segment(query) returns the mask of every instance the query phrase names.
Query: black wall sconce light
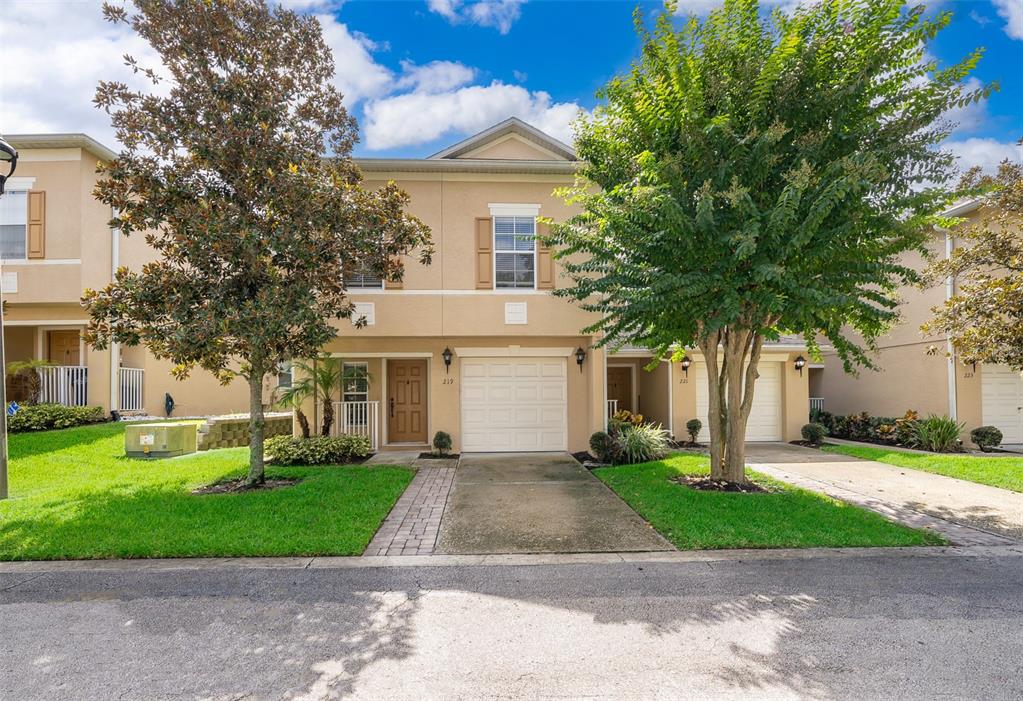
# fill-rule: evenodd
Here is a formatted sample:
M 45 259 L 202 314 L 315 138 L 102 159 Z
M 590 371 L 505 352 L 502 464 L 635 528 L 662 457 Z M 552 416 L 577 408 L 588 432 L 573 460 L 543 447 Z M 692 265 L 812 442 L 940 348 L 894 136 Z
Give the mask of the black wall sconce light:
M 576 349 L 575 355 L 576 361 L 579 366 L 580 372 L 582 372 L 582 366 L 585 360 L 586 356 L 586 352 L 581 347 Z
M 448 374 L 452 360 L 453 354 L 449 347 L 445 347 L 444 351 L 442 352 L 442 356 L 445 366 L 446 374 Z
M 807 362 L 805 358 L 801 355 L 795 359 L 794 364 L 795 369 L 799 372 L 800 376 L 802 376 L 802 372 Z
M 692 361 L 688 355 L 684 355 L 680 362 L 680 366 L 683 370 L 687 378 L 688 376 L 688 371 L 692 363 Z

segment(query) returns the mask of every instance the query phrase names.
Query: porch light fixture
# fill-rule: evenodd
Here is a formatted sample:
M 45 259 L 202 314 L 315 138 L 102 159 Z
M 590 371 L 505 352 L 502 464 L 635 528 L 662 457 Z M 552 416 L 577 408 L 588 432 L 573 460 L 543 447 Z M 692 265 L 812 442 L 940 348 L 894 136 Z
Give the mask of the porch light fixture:
M 805 358 L 801 355 L 795 359 L 794 364 L 795 369 L 799 372 L 800 376 L 802 376 L 802 372 L 807 362 Z
M 453 358 L 453 354 L 449 347 L 445 347 L 444 351 L 441 354 L 445 365 L 446 373 L 447 374 L 449 373 L 449 369 Z
M 680 366 L 683 370 L 687 378 L 688 375 L 688 371 L 692 363 L 692 361 L 688 355 L 684 355 L 680 362 Z
M 580 347 L 576 349 L 575 355 L 576 361 L 579 366 L 580 372 L 582 372 L 582 366 L 585 360 L 586 356 L 586 352 Z
M 0 137 L 0 162 L 5 163 L 8 170 L 6 174 L 0 175 L 0 196 L 4 191 L 4 185 L 6 181 L 15 171 L 18 159 L 18 152 L 7 142 Z

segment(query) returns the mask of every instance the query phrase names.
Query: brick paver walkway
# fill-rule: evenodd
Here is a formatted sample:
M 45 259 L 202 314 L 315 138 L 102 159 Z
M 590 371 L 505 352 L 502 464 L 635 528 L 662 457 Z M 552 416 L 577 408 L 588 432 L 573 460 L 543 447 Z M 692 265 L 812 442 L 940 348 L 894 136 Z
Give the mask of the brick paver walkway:
M 363 556 L 398 555 L 423 555 L 432 554 L 436 545 L 442 516 L 453 481 L 457 460 L 427 460 L 415 462 L 418 470 L 412 482 L 396 503 L 365 551 Z

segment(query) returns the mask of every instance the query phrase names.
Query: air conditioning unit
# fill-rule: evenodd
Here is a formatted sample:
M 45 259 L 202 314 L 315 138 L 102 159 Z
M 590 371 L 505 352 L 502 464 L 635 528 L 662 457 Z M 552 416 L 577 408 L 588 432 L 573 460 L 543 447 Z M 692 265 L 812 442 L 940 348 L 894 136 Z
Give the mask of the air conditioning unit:
M 125 453 L 127 457 L 142 458 L 167 458 L 197 452 L 197 425 L 193 423 L 164 423 L 132 424 L 128 423 L 125 428 Z

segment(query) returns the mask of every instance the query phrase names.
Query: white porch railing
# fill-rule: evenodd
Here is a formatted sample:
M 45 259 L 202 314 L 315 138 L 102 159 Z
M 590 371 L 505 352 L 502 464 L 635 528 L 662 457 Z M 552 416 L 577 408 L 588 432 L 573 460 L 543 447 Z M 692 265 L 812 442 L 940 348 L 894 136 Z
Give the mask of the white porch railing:
M 611 400 L 607 400 L 607 418 L 610 419 L 617 411 L 618 401 L 616 398 Z
M 352 434 L 368 437 L 371 445 L 371 450 L 375 452 L 379 449 L 379 401 L 349 401 L 349 402 L 333 402 L 335 419 L 332 431 L 333 435 Z
M 139 411 L 143 409 L 143 392 L 144 370 L 139 368 L 127 368 L 121 367 L 120 372 L 120 411 Z
M 85 406 L 87 402 L 87 366 L 44 366 L 35 369 L 40 380 L 40 402 L 60 404 L 67 406 Z
M 824 411 L 824 399 L 820 397 L 809 397 L 809 407 L 811 411 L 815 410 L 820 411 Z

